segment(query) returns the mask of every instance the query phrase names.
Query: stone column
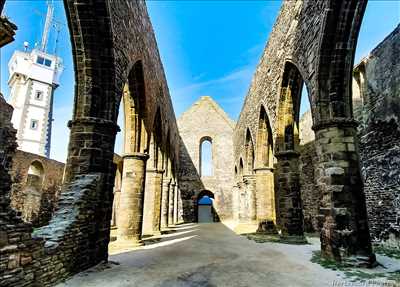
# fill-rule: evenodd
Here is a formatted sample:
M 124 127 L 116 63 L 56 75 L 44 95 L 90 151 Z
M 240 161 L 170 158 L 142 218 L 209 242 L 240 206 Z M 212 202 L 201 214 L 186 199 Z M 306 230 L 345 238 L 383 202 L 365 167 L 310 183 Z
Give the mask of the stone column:
M 238 205 L 239 203 L 238 212 L 238 219 L 240 223 L 245 222 L 249 221 L 248 220 L 246 209 L 246 203 L 247 201 L 246 196 L 246 192 L 245 187 L 243 182 L 239 182 L 238 185 Z
M 239 208 L 240 196 L 238 183 L 232 187 L 232 218 L 234 221 L 238 221 L 239 219 Z
M 164 229 L 168 227 L 168 218 L 169 198 L 169 192 L 171 180 L 171 178 L 166 177 L 168 178 L 163 179 L 162 181 L 162 185 L 161 204 L 161 229 Z
M 141 235 L 143 220 L 143 211 L 144 189 L 146 162 L 149 156 L 147 154 L 139 153 L 135 153 L 131 154 L 123 155 L 123 174 L 121 191 L 120 206 L 118 218 L 118 235 L 117 240 L 124 245 L 135 246 L 142 245 L 141 239 Z
M 168 207 L 168 226 L 172 226 L 174 223 L 173 219 L 174 215 L 174 197 L 176 184 L 175 181 L 173 181 L 170 186 L 169 190 Z
M 178 223 L 182 223 L 184 222 L 183 217 L 183 201 L 181 195 L 181 190 L 179 187 L 178 192 Z
M 247 221 L 252 222 L 256 221 L 256 212 L 257 214 L 256 207 L 256 198 L 255 189 L 256 179 L 255 175 L 244 175 L 243 177 L 243 181 L 244 181 L 247 198 L 248 207 L 247 214 Z
M 257 221 L 260 222 L 267 221 L 271 221 L 275 222 L 276 218 L 275 213 L 275 204 L 274 183 L 274 179 L 273 168 L 269 168 L 265 167 L 265 168 L 255 168 L 256 178 L 256 197 L 257 201 L 256 203 L 257 217 Z
M 362 266 L 370 266 L 375 264 L 375 256 L 372 251 L 371 242 L 368 225 L 365 196 L 360 171 L 359 159 L 356 138 L 356 123 L 350 120 L 348 122 L 334 123 L 327 125 L 314 126 L 316 138 L 316 147 L 319 161 L 317 166 L 316 179 L 317 185 L 321 193 L 321 203 L 320 212 L 324 220 L 321 232 L 321 250 L 323 256 L 355 265 Z
M 161 185 L 162 175 L 163 171 L 160 171 L 156 169 L 147 169 L 146 172 L 145 198 L 144 205 L 143 234 L 150 235 L 160 235 L 160 226 L 161 192 Z
M 299 154 L 294 151 L 286 151 L 275 154 L 278 160 L 276 173 L 278 177 L 277 179 L 276 194 L 278 198 L 277 202 L 279 206 L 277 217 L 277 221 L 278 229 L 280 229 L 282 237 L 293 237 L 294 240 L 297 237 L 300 241 L 304 241 L 302 204 L 300 190 L 299 165 Z
M 153 229 L 153 235 L 160 235 L 161 233 L 161 224 L 160 226 L 161 220 L 161 204 L 162 184 L 162 176 L 164 172 L 163 170 L 157 170 L 155 174 L 154 183 L 155 190 L 154 191 L 154 202 L 153 223 L 152 222 Z
M 179 189 L 178 184 L 176 184 L 174 192 L 174 209 L 173 220 L 173 224 L 177 224 L 178 222 L 178 195 Z
M 154 200 L 155 184 L 155 178 L 156 170 L 153 168 L 146 168 L 145 188 L 143 208 L 143 217 L 142 234 L 145 235 L 152 235 L 153 233 L 153 222 L 154 210 L 154 206 L 155 198 Z
M 117 228 L 117 223 L 118 213 L 119 209 L 120 201 L 121 190 L 117 189 L 114 190 L 114 195 L 113 206 L 111 224 L 111 228 Z

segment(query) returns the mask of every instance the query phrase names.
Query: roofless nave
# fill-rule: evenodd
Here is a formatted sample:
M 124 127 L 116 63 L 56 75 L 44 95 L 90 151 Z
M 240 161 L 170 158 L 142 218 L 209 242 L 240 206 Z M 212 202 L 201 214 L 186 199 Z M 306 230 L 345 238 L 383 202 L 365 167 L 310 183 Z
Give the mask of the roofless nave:
M 137 282 L 146 286 L 224 286 L 231 284 L 255 286 L 270 283 L 274 286 L 318 286 L 334 279 L 333 273 L 320 271 L 314 264 L 300 259 L 310 247 L 286 245 L 256 245 L 220 225 L 200 225 L 195 235 L 171 241 L 171 246 L 152 250 L 151 240 L 161 240 L 160 246 L 168 245 L 164 238 L 174 237 L 172 231 L 194 233 L 192 221 L 221 221 L 238 232 L 245 230 L 260 236 L 270 234 L 282 242 L 301 243 L 306 240 L 305 231 L 319 231 L 322 257 L 353 266 L 375 267 L 376 263 L 371 238 L 394 249 L 398 248 L 399 224 L 398 192 L 399 180 L 398 78 L 399 30 L 399 26 L 364 60 L 354 68 L 354 55 L 361 22 L 367 4 L 367 0 L 319 1 L 285 1 L 256 71 L 236 125 L 210 97 L 203 97 L 176 121 L 175 115 L 145 2 L 64 0 L 72 42 L 76 85 L 73 118 L 69 123 L 70 137 L 67 160 L 61 192 L 55 195 L 55 209 L 50 208 L 51 220 L 37 221 L 34 232 L 29 219 L 42 212 L 40 201 L 35 201 L 35 213 L 29 203 L 16 203 L 14 199 L 37 200 L 46 181 L 46 171 L 55 165 L 41 156 L 24 166 L 24 155 L 16 151 L 16 132 L 11 123 L 12 107 L 0 96 L 0 286 L 52 286 L 109 258 L 109 250 L 130 250 L 146 244 L 137 251 L 116 257 L 122 264 L 120 269 L 105 270 L 100 280 Z M 124 111 L 124 152 L 121 158 L 114 154 L 115 136 L 122 129 L 116 124 L 120 104 Z M 203 142 L 211 143 L 213 166 L 211 175 L 201 174 Z M 0 45 L 12 41 L 15 28 L 8 19 L 0 18 Z M 300 119 L 299 108 L 303 84 L 307 87 L 311 108 L 309 116 Z M 14 180 L 17 167 L 27 173 L 23 188 Z M 295 279 L 289 274 L 297 269 L 302 270 Z M 28 197 L 26 187 L 35 192 L 35 197 Z M 22 219 L 17 211 L 30 214 Z M 316 137 L 304 141 L 306 133 Z M 248 256 L 261 257 L 252 263 Z M 0 0 L 1 11 L 6 0 Z M 173 272 L 176 279 L 167 278 Z M 139 269 L 141 274 L 131 274 Z M 202 250 L 208 250 L 204 258 Z M 382 76 L 384 70 L 391 71 Z

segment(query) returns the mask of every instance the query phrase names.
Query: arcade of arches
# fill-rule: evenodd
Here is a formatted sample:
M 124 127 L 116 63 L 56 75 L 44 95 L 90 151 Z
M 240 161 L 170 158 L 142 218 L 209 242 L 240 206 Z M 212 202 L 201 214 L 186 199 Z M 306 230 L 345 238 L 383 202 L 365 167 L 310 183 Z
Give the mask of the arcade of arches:
M 305 231 L 320 232 L 321 253 L 324 257 L 358 266 L 375 267 L 376 259 L 371 242 L 400 242 L 398 195 L 393 191 L 399 188 L 399 142 L 400 136 L 398 116 L 400 101 L 398 96 L 400 71 L 397 61 L 386 52 L 399 55 L 400 30 L 399 26 L 373 51 L 370 58 L 353 67 L 357 39 L 367 0 L 285 1 L 253 78 L 237 124 L 208 96 L 202 97 L 176 120 L 151 24 L 144 2 L 127 0 L 113 1 L 64 0 L 72 42 L 76 85 L 73 119 L 69 122 L 70 136 L 67 161 L 63 174 L 57 162 L 59 182 L 50 217 L 33 230 L 30 217 L 40 212 L 40 200 L 49 170 L 45 161 L 29 157 L 22 171 L 26 174 L 21 181 L 29 193 L 18 209 L 14 203 L 15 171 L 16 133 L 10 122 L 12 109 L 0 95 L 0 286 L 52 286 L 109 258 L 109 247 L 138 248 L 147 236 L 160 236 L 180 224 L 199 221 L 232 222 L 236 231 L 244 228 L 259 233 L 277 234 L 288 241 L 305 242 Z M 0 18 L 0 46 L 13 40 L 16 28 L 7 18 Z M 211 172 L 202 174 L 202 144 L 209 142 Z M 303 87 L 307 90 L 311 110 L 302 116 L 299 111 Z M 123 154 L 114 155 L 115 136 L 123 130 Z M 383 78 L 374 71 L 391 66 L 391 76 Z M 383 84 L 374 90 L 370 88 L 377 79 Z M 124 127 L 117 126 L 118 115 L 124 119 Z M 382 205 L 391 211 L 382 213 Z M 121 103 L 123 114 L 117 115 Z M 5 2 L 0 0 L 0 13 Z M 201 213 L 207 209 L 211 214 Z

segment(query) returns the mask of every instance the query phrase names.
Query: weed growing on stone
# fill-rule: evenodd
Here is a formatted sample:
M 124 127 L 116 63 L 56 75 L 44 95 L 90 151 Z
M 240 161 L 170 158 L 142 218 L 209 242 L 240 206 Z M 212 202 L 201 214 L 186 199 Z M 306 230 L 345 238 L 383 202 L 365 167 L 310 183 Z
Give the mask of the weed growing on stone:
M 245 236 L 250 240 L 252 240 L 258 243 L 264 243 L 268 242 L 273 243 L 280 243 L 287 244 L 302 245 L 309 244 L 304 237 L 282 237 L 277 234 L 256 233 L 246 233 L 248 234 L 243 234 L 241 235 Z
M 314 251 L 311 260 L 311 262 L 318 264 L 325 268 L 337 271 L 342 271 L 348 279 L 349 279 L 353 282 L 365 282 L 369 280 L 378 279 L 385 279 L 389 281 L 400 282 L 400 270 L 392 272 L 369 272 L 359 269 L 353 267 L 349 265 L 343 263 L 339 263 L 333 260 L 322 257 L 320 251 Z
M 375 253 L 376 253 L 390 257 L 396 259 L 400 259 L 400 249 L 392 248 L 385 247 L 379 244 L 375 244 L 373 247 Z

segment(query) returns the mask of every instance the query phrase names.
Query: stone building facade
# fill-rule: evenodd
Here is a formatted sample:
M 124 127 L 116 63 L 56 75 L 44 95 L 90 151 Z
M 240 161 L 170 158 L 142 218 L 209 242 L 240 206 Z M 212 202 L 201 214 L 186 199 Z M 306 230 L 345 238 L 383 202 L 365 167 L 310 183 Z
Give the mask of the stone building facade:
M 11 205 L 15 210 L 21 213 L 21 217 L 26 221 L 32 223 L 34 227 L 38 227 L 48 224 L 55 209 L 60 193 L 64 169 L 64 164 L 48 158 L 34 154 L 18 150 L 13 157 L 11 174 L 12 178 Z
M 170 201 L 179 193 L 177 174 L 179 159 L 179 134 L 170 97 L 154 34 L 144 1 L 95 1 L 65 0 L 65 6 L 72 42 L 76 84 L 73 119 L 68 123 L 71 130 L 64 182 L 57 208 L 49 224 L 37 229 L 33 235 L 31 225 L 23 222 L 11 208 L 9 199 L 11 183 L 9 172 L 15 149 L 15 132 L 10 124 L 12 109 L 1 99 L 0 143 L 2 160 L 0 166 L 1 186 L 0 235 L 0 286 L 50 286 L 72 275 L 107 259 L 116 165 L 113 161 L 115 136 L 120 129 L 117 124 L 119 105 L 123 101 L 126 135 L 123 159 L 124 165 L 122 180 L 120 207 L 128 214 L 120 223 L 118 238 L 140 243 L 143 214 L 144 181 L 147 170 L 162 179 L 163 186 L 154 183 L 151 187 L 162 197 L 168 194 L 166 202 L 171 207 L 166 214 L 176 214 Z M 2 9 L 5 1 L 1 0 L 0 5 Z M 133 39 L 128 45 L 125 39 Z
M 11 162 L 16 150 L 15 131 L 10 124 L 12 109 L 0 96 L 0 286 L 52 286 L 74 274 L 107 260 L 117 166 L 114 162 L 115 134 L 120 131 L 117 121 L 119 106 L 122 102 L 124 113 L 124 147 L 118 211 L 125 216 L 114 215 L 118 227 L 117 240 L 129 246 L 140 246 L 145 218 L 151 218 L 150 233 L 155 234 L 183 220 L 192 221 L 195 215 L 193 200 L 199 197 L 199 166 L 196 151 L 203 136 L 210 137 L 207 123 L 204 127 L 205 134 L 198 130 L 193 137 L 177 124 L 155 38 L 145 4 L 141 1 L 96 1 L 64 0 L 72 42 L 76 84 L 73 119 L 68 123 L 71 130 L 64 181 L 56 210 L 49 224 L 33 231 L 31 224 L 23 222 L 10 205 L 11 179 Z M 309 95 L 315 142 L 316 162 L 314 172 L 315 188 L 321 196 L 319 211 L 322 256 L 359 265 L 373 265 L 375 261 L 367 221 L 367 210 L 359 160 L 357 126 L 352 109 L 351 86 L 354 52 L 367 0 L 284 1 L 253 79 L 236 126 L 217 112 L 206 116 L 215 117 L 225 141 L 233 134 L 231 164 L 215 170 L 223 176 L 223 188 L 215 187 L 213 180 L 202 183 L 216 198 L 216 208 L 223 219 L 231 217 L 240 221 L 268 226 L 275 225 L 282 237 L 302 239 L 304 231 L 304 217 L 301 187 L 312 182 L 312 178 L 302 183 L 300 170 L 310 170 L 310 164 L 300 165 L 299 108 L 302 85 L 306 85 Z M 378 160 L 371 170 L 364 170 L 365 181 L 375 184 L 379 181 L 375 171 L 386 167 L 385 160 L 380 161 L 381 149 L 366 132 L 362 139 L 373 151 Z M 389 130 L 397 124 L 397 118 L 385 118 L 380 119 L 388 129 L 378 130 L 378 125 L 372 130 L 383 133 L 388 143 L 398 135 L 389 135 Z M 229 162 L 229 148 L 221 154 Z M 1 28 L 0 33 L 6 32 L 9 42 L 13 34 Z M 203 99 L 205 106 L 212 106 L 211 99 Z M 199 108 L 199 115 L 203 117 L 205 108 Z M 393 157 L 392 165 L 396 166 L 398 157 Z M 193 123 L 188 115 L 187 123 L 190 127 Z M 188 165 L 189 175 L 181 165 Z M 394 185 L 388 181 L 387 191 Z M 372 71 L 364 74 L 371 79 Z M 214 148 L 221 148 L 216 140 Z M 0 0 L 0 11 L 5 1 Z M 388 152 L 398 152 L 395 147 Z M 385 86 L 392 86 L 389 79 Z
M 400 204 L 400 117 L 400 25 L 389 35 L 365 58 L 356 66 L 353 72 L 353 89 L 356 118 L 360 122 L 359 131 L 362 172 L 364 183 L 367 203 L 369 224 L 372 237 L 379 241 L 388 241 L 388 239 L 399 248 L 400 232 L 399 210 Z
M 352 88 L 355 119 L 359 122 L 358 131 L 359 145 L 361 160 L 361 166 L 368 213 L 368 219 L 371 235 L 375 241 L 384 241 L 389 244 L 399 245 L 398 197 L 399 187 L 399 135 L 400 89 L 398 80 L 400 76 L 399 60 L 400 50 L 400 25 L 382 41 L 370 54 L 354 67 Z M 314 135 L 311 128 L 312 120 L 309 110 L 300 121 L 300 137 L 304 139 L 301 148 L 301 190 L 304 208 L 304 218 L 307 225 L 307 218 L 313 219 L 309 230 L 320 230 L 318 219 L 318 204 L 320 197 L 317 189 L 309 188 L 316 184 L 314 177 L 317 161 L 315 149 Z
M 233 167 L 233 144 L 232 137 L 235 124 L 229 117 L 211 97 L 206 96 L 200 98 L 196 103 L 180 116 L 178 120 L 179 133 L 181 138 L 180 149 L 180 165 L 179 174 L 181 195 L 183 204 L 183 220 L 191 222 L 197 222 L 197 203 L 199 199 L 199 195 L 205 194 L 204 191 L 209 191 L 214 199 L 214 208 L 220 220 L 228 219 L 232 217 L 232 200 L 233 170 L 228 167 Z M 211 143 L 212 165 L 211 175 L 201 175 L 201 149 L 203 141 L 208 141 Z
M 300 154 L 299 125 L 299 110 L 302 87 L 306 85 L 309 97 L 315 135 L 317 159 L 315 177 L 316 186 L 321 195 L 321 205 L 318 211 L 322 221 L 321 236 L 321 248 L 323 256 L 342 261 L 356 254 L 360 264 L 373 264 L 375 257 L 372 250 L 367 221 L 365 198 L 359 164 L 359 154 L 357 148 L 357 126 L 352 113 L 351 76 L 358 33 L 367 2 L 361 1 L 284 1 L 280 12 L 253 78 L 234 132 L 234 161 L 239 170 L 245 169 L 247 174 L 243 174 L 238 182 L 239 189 L 253 189 L 252 184 L 240 186 L 247 181 L 244 175 L 257 175 L 258 169 L 266 170 L 273 179 L 274 186 L 276 221 L 271 211 L 266 219 L 275 222 L 279 231 L 283 237 L 302 238 L 304 232 L 299 161 Z M 266 189 L 258 187 L 255 183 L 255 194 L 264 193 Z M 266 161 L 267 156 L 272 148 L 274 161 Z M 259 221 L 265 219 L 256 215 L 255 219 Z M 271 184 L 259 184 L 271 188 Z

